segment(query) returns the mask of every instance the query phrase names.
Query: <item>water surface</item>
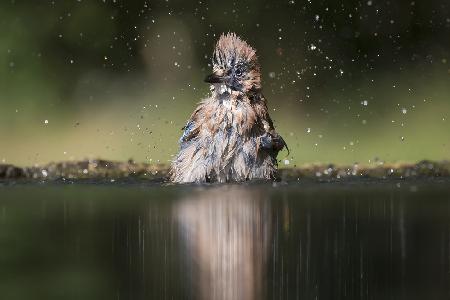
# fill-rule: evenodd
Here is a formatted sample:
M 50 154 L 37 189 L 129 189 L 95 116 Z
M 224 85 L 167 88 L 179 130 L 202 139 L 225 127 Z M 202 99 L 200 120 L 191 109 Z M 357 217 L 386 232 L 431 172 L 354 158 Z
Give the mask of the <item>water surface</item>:
M 450 294 L 450 186 L 447 180 L 433 181 L 321 183 L 256 184 L 252 185 L 166 186 L 142 183 L 95 184 L 91 183 L 63 184 L 24 184 L 0 187 L 0 299 L 448 299 Z

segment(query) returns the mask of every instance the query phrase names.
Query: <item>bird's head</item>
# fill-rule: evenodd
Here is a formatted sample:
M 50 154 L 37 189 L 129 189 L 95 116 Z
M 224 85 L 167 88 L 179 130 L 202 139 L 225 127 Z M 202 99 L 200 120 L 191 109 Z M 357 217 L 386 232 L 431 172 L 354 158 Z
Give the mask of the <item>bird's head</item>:
M 233 33 L 226 34 L 222 34 L 216 45 L 213 56 L 213 73 L 205 78 L 205 81 L 212 84 L 225 86 L 227 90 L 237 91 L 239 92 L 246 93 L 250 91 L 258 90 L 261 88 L 260 69 L 257 59 L 256 52 L 253 48 L 235 34 Z

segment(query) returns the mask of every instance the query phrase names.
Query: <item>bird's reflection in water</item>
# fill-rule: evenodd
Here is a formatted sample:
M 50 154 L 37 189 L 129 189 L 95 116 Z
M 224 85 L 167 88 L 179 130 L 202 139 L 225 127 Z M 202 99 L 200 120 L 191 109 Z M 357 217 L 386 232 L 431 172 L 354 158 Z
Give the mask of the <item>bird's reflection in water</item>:
M 271 229 L 271 216 L 270 203 L 264 194 L 255 190 L 237 186 L 221 186 L 192 193 L 175 207 L 175 216 L 178 222 L 181 233 L 186 244 L 186 251 L 185 256 L 189 263 L 191 271 L 189 273 L 194 284 L 194 293 L 202 299 L 264 299 L 266 265 Z

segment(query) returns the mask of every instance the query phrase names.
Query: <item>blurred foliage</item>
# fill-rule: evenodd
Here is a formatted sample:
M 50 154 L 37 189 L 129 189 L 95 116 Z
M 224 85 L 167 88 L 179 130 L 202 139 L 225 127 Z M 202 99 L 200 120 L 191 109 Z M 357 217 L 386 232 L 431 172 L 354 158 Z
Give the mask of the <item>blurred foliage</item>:
M 102 0 L 32 1 L 8 0 L 0 3 L 0 138 L 2 142 L 0 161 L 25 164 L 90 157 L 125 160 L 132 157 L 138 161 L 167 162 L 176 151 L 180 129 L 198 101 L 208 93 L 208 86 L 201 81 L 210 69 L 210 56 L 215 41 L 222 32 L 234 31 L 250 42 L 258 51 L 263 71 L 264 90 L 278 129 L 293 150 L 288 158 L 290 165 L 307 162 L 366 163 L 379 159 L 389 161 L 449 158 L 450 68 L 450 32 L 449 3 L 443 0 L 419 1 L 296 1 L 183 1 L 179 0 L 149 1 Z

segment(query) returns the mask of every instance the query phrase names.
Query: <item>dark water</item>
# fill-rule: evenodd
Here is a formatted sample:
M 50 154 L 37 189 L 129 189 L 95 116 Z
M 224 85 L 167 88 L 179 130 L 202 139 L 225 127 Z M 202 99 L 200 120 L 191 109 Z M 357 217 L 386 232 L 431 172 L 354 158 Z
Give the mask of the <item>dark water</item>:
M 308 184 L 225 186 L 187 187 L 171 186 L 161 187 L 142 184 L 104 185 L 85 184 L 65 185 L 25 185 L 0 187 L 0 299 L 450 299 L 450 182 L 410 182 L 387 183 Z

